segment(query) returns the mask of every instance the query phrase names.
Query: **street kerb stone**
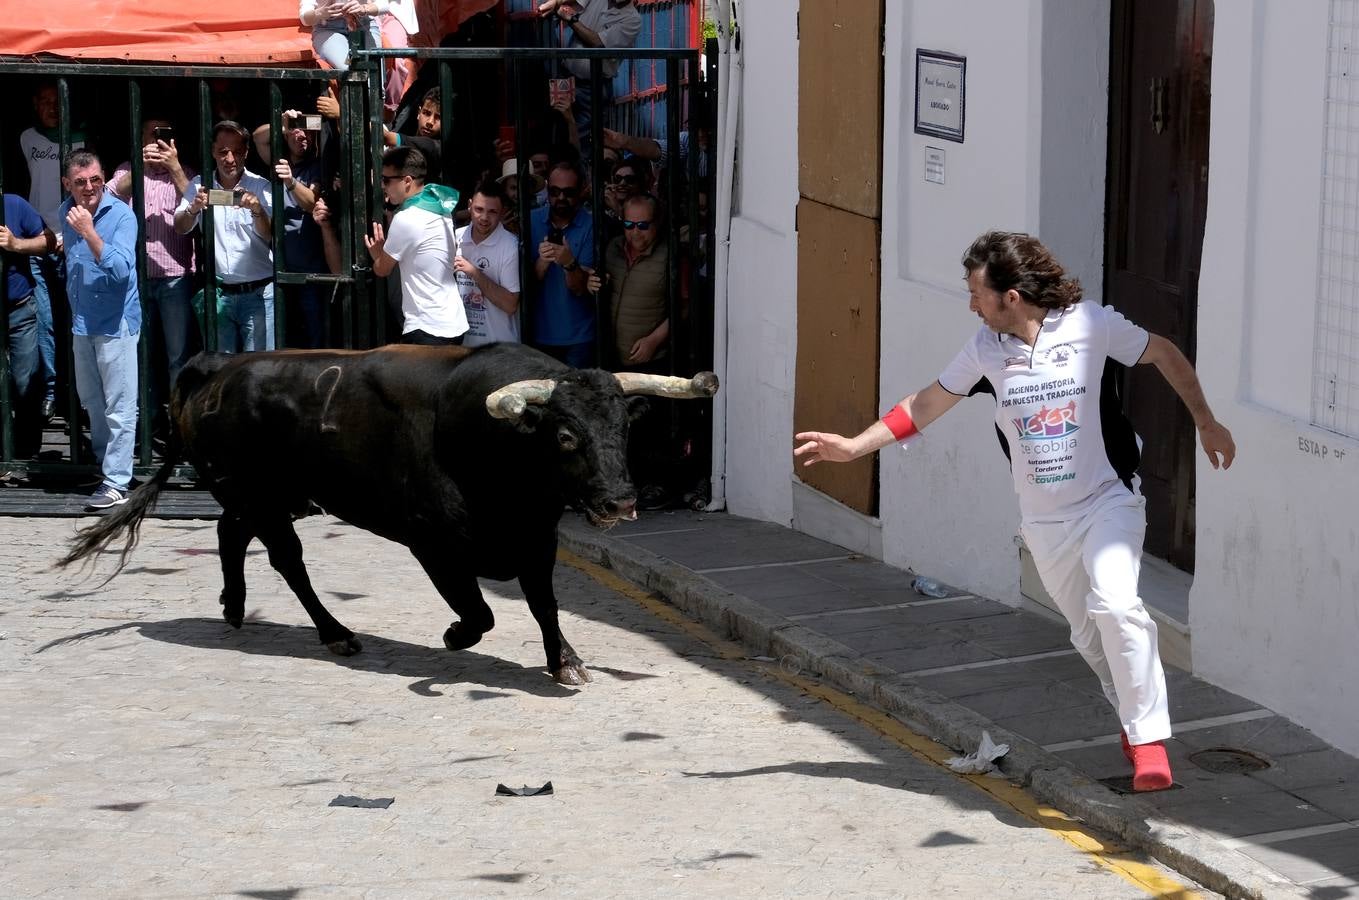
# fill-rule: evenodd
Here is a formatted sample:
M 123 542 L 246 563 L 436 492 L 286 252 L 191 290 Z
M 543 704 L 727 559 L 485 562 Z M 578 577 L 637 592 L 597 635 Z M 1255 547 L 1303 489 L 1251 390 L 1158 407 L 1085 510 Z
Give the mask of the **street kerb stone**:
M 594 559 L 641 586 L 668 585 L 658 592 L 670 603 L 685 600 L 685 612 L 737 639 L 759 654 L 775 656 L 782 647 L 838 688 L 854 692 L 926 737 L 962 753 L 976 747 L 983 729 L 996 741 L 1011 744 L 1011 752 L 999 762 L 1004 775 L 1071 816 L 1123 840 L 1132 849 L 1142 851 L 1211 889 L 1231 898 L 1308 897 L 1268 869 L 1241 854 L 1219 847 L 1212 838 L 1183 823 L 1167 822 L 1136 798 L 1121 796 L 1067 766 L 1056 756 L 959 704 L 909 683 L 908 679 L 845 663 L 856 655 L 846 647 L 802 627 L 653 552 L 591 530 L 569 520 L 561 523 L 561 543 L 582 558 Z

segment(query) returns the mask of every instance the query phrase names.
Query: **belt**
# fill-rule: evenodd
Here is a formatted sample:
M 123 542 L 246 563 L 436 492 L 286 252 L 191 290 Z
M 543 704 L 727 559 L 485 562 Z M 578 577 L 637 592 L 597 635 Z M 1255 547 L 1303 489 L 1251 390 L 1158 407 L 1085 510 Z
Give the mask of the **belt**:
M 219 282 L 218 286 L 220 291 L 225 294 L 238 294 L 250 292 L 266 286 L 272 282 L 272 278 L 263 278 L 257 280 L 239 283 L 229 283 Z

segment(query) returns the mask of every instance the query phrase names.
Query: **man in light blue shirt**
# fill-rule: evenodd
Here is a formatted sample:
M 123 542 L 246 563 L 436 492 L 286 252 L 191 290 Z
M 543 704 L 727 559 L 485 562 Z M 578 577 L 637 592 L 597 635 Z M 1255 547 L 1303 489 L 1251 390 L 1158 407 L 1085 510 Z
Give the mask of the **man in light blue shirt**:
M 104 478 L 87 503 L 89 510 L 107 509 L 125 503 L 131 482 L 138 395 L 138 337 L 142 320 L 136 270 L 137 224 L 134 211 L 105 190 L 104 170 L 97 156 L 83 149 L 70 154 L 64 166 L 63 185 L 71 196 L 60 208 L 67 277 L 67 293 L 71 307 L 75 376 L 80 402 L 89 415 L 91 441 Z

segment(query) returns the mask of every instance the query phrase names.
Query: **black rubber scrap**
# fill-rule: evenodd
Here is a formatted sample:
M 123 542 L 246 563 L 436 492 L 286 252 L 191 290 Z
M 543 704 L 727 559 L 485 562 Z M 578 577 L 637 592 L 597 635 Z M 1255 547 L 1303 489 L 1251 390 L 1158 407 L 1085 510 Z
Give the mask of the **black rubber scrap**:
M 394 801 L 393 797 L 377 798 L 366 798 L 340 794 L 327 805 L 334 807 L 372 808 L 387 809 Z
M 550 795 L 554 793 L 552 783 L 548 781 L 540 787 L 530 787 L 526 785 L 520 788 L 512 788 L 508 787 L 503 784 L 497 784 L 495 793 L 497 795 L 516 796 L 522 797 Z

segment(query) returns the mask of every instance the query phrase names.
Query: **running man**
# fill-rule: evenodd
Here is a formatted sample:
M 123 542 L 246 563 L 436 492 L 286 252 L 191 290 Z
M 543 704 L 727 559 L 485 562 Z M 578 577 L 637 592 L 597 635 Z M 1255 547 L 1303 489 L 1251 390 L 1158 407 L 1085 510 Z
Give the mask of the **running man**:
M 1038 240 L 1025 234 L 990 231 L 978 238 L 963 256 L 972 310 L 985 323 L 934 383 L 909 396 L 856 437 L 804 431 L 794 452 L 807 466 L 822 461 L 845 462 L 910 439 L 968 395 L 985 391 L 996 398 L 996 426 L 1003 435 L 1021 511 L 1021 530 L 1045 587 L 1071 625 L 1072 643 L 1095 672 L 1123 727 L 1122 747 L 1132 766 L 1134 791 L 1162 790 L 1173 784 L 1164 742 L 1171 734 L 1164 674 L 1158 652 L 1156 627 L 1137 593 L 1146 518 L 1136 470 L 1140 460 L 1139 441 L 1117 402 L 1102 404 L 1101 387 L 1108 362 L 1155 365 L 1190 411 L 1212 468 L 1230 468 L 1236 452 L 1231 434 L 1212 414 L 1192 365 L 1172 342 L 1134 325 L 1114 309 L 1081 299 L 1081 288 Z

